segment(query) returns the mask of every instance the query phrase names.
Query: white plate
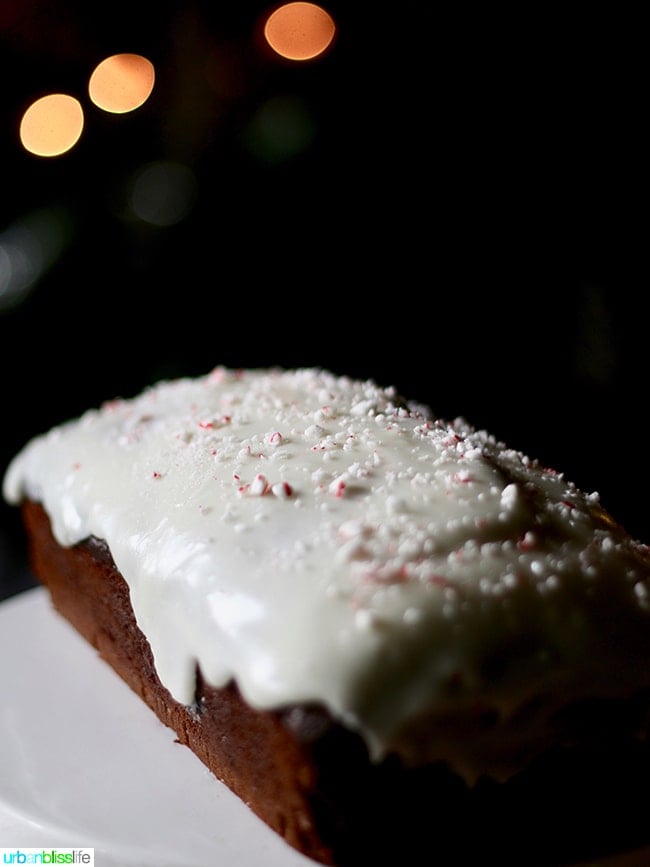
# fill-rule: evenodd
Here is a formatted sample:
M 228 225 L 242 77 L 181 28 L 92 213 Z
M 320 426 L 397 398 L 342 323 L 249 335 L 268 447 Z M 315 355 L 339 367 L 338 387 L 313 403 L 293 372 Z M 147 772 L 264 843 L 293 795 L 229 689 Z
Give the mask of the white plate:
M 189 749 L 175 742 L 174 735 L 114 673 L 68 623 L 52 610 L 46 592 L 38 587 L 0 604 L 0 847 L 94 847 L 97 867 L 214 867 L 221 864 L 242 867 L 308 867 L 314 863 L 295 852 L 261 822 L 225 787 L 217 781 Z

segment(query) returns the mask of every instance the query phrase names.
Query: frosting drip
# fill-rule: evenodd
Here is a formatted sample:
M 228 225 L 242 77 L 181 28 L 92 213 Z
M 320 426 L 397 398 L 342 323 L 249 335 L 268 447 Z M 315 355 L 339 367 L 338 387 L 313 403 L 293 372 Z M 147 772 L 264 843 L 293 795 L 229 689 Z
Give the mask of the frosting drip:
M 411 760 L 436 759 L 457 749 L 423 733 L 436 721 L 487 706 L 507 718 L 540 693 L 552 694 L 557 705 L 571 697 L 610 696 L 648 684 L 650 592 L 646 549 L 626 536 L 601 508 L 596 494 L 584 495 L 562 477 L 459 420 L 449 424 L 399 400 L 393 390 L 311 369 L 234 372 L 219 367 L 205 377 L 160 383 L 131 400 L 114 400 L 31 441 L 10 465 L 3 482 L 6 499 L 17 504 L 24 496 L 44 504 L 59 544 L 72 545 L 90 536 L 104 539 L 129 586 L 136 619 L 151 645 L 160 679 L 180 702 L 192 704 L 196 662 L 209 682 L 218 687 L 234 678 L 247 701 L 263 709 L 316 701 L 365 737 L 375 757 L 395 749 Z M 493 760 L 485 755 L 454 757 L 470 777 Z M 546 721 L 538 719 L 526 736 L 532 740 Z

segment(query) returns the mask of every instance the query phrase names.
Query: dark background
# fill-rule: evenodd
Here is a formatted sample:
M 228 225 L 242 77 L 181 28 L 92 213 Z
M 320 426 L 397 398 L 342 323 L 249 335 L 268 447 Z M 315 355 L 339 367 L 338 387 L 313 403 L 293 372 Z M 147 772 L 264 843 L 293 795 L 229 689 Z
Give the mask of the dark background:
M 604 504 L 637 537 L 650 540 L 644 497 L 650 474 L 646 454 L 648 159 L 645 30 L 629 11 L 544 5 L 499 12 L 483 4 L 325 2 L 339 29 L 331 50 L 317 61 L 299 64 L 272 57 L 259 40 L 259 23 L 272 4 L 261 2 L 44 3 L 36 0 L 2 0 L 0 7 L 0 282 L 1 470 L 28 438 L 111 397 L 132 395 L 160 377 L 203 374 L 215 366 L 318 366 L 391 385 L 447 418 L 458 415 L 561 471 L 586 490 L 599 490 Z M 18 137 L 19 117 L 32 100 L 54 90 L 79 97 L 85 112 L 85 130 L 76 148 L 60 158 L 40 159 L 23 152 Z M 87 97 L 87 78 L 100 59 L 123 50 L 143 54 L 156 66 L 155 90 L 141 110 L 114 116 L 95 108 Z M 146 165 L 160 162 L 181 172 L 191 193 L 185 217 L 171 225 L 154 225 L 136 216 L 131 205 L 133 184 Z M 0 507 L 0 599 L 24 585 L 27 569 L 17 511 Z M 7 282 L 7 262 L 26 231 L 41 241 L 23 250 L 24 283 Z

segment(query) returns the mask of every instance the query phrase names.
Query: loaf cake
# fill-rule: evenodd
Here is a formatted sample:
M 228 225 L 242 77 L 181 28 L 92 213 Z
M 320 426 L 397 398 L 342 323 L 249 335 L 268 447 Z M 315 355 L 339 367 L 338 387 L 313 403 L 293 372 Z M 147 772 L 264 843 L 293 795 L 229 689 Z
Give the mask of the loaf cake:
M 562 476 L 459 419 L 447 423 L 388 388 L 315 369 L 234 371 L 219 367 L 202 377 L 160 382 L 133 398 L 112 400 L 31 440 L 10 464 L 4 479 L 5 498 L 22 507 L 34 572 L 49 589 L 54 605 L 191 750 L 287 843 L 317 862 L 334 865 L 394 863 L 426 851 L 432 863 L 453 864 L 495 855 L 501 863 L 558 864 L 644 842 L 648 801 L 635 787 L 647 786 L 650 679 L 650 553 L 603 509 L 597 494 L 585 494 Z

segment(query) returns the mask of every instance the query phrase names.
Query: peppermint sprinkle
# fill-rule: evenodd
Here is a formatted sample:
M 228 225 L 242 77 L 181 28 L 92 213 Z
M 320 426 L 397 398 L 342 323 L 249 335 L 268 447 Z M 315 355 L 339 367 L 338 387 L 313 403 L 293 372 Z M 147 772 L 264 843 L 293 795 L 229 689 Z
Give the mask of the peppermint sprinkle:
M 270 488 L 269 484 L 264 474 L 258 473 L 249 487 L 249 493 L 254 496 L 262 496 L 269 492 Z
M 271 490 L 272 494 L 277 497 L 281 499 L 286 499 L 292 496 L 293 490 L 291 486 L 286 482 L 280 482 L 272 485 Z

